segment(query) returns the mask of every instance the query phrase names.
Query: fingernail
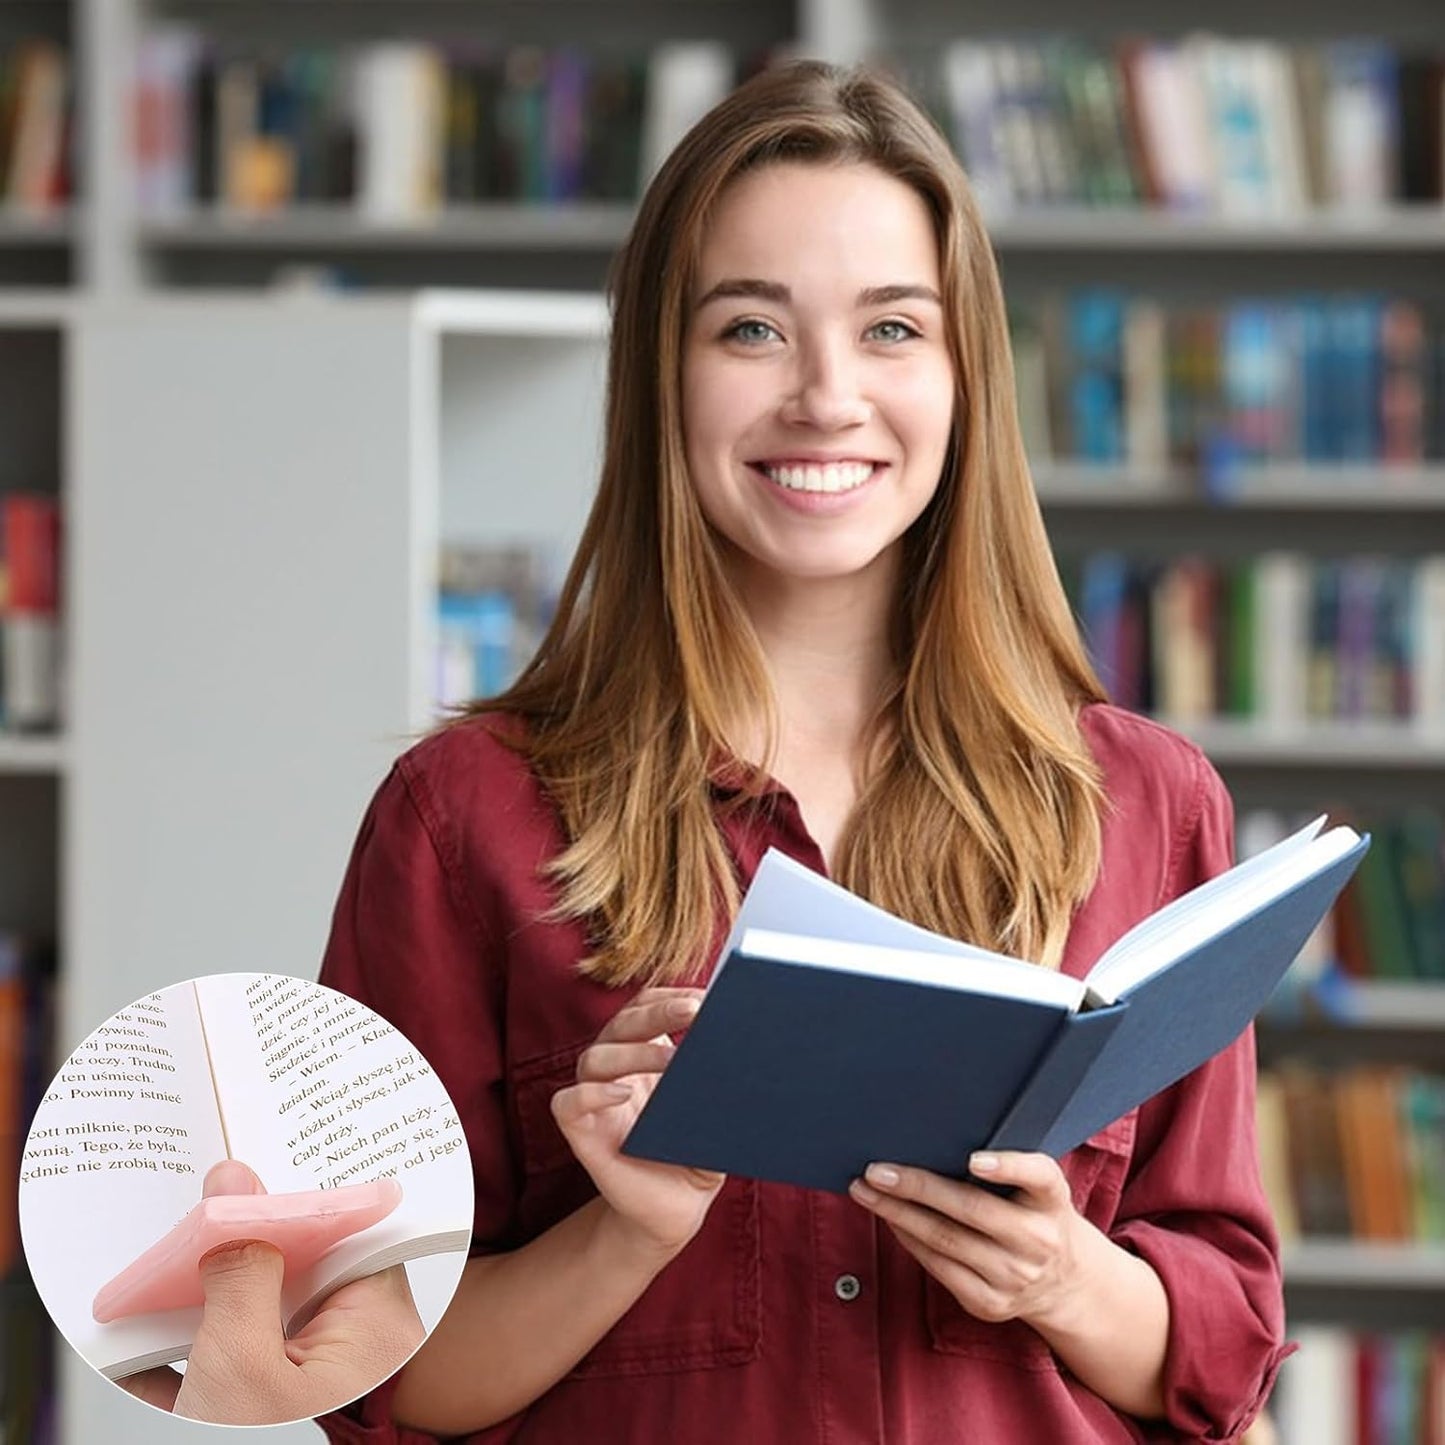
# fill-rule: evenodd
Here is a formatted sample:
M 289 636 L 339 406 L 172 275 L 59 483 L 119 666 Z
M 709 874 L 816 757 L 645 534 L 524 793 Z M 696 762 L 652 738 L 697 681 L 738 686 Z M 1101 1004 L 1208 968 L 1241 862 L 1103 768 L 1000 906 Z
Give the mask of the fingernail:
M 631 1097 L 632 1091 L 630 1086 L 615 1082 L 609 1082 L 604 1085 L 604 1095 L 620 1102 Z
M 679 1020 L 687 1020 L 695 1016 L 700 1007 L 700 1001 L 694 999 L 674 1000 L 669 1006 L 669 1016 Z
M 900 1182 L 900 1175 L 896 1169 L 885 1165 L 873 1164 L 868 1167 L 865 1175 L 869 1183 L 884 1187 L 896 1187 Z
M 880 1197 L 877 1192 L 861 1179 L 855 1179 L 850 1183 L 849 1190 L 850 1195 L 860 1202 L 869 1203 L 875 1202 Z
M 998 1170 L 1000 1161 L 997 1155 L 989 1153 L 974 1153 L 970 1159 L 970 1171 L 976 1173 L 986 1173 Z

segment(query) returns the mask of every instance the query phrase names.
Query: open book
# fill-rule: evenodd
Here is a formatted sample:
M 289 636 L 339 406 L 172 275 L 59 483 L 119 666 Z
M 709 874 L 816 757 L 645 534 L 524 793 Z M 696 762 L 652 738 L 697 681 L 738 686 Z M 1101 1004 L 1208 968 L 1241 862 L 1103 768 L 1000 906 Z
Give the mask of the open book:
M 623 1151 L 635 1156 L 842 1192 L 870 1161 L 892 1161 L 963 1178 L 971 1151 L 983 1147 L 1064 1153 L 1230 1045 L 1251 1022 L 1355 868 L 1369 841 L 1345 826 L 1322 831 L 1323 819 L 1163 907 L 1123 935 L 1080 980 L 965 944 L 906 923 L 771 849 L 758 867 L 700 1011 L 634 1125 Z
M 252 1167 L 272 1194 L 319 1190 L 390 1177 L 402 1185 L 402 1201 L 384 1220 L 336 1245 L 315 1265 L 287 1283 L 282 1303 L 289 1333 L 301 1327 L 326 1295 L 344 1283 L 400 1262 L 455 1250 L 458 1275 L 471 1235 L 473 1199 L 470 1163 L 462 1129 L 443 1085 L 402 1034 L 356 1001 L 306 980 L 271 974 L 224 974 L 205 977 L 152 994 L 114 1015 L 76 1048 L 37 1110 L 21 1161 L 20 1206 L 22 1236 L 33 1281 L 59 1329 L 81 1354 L 110 1378 L 187 1357 L 201 1309 L 169 1309 L 99 1324 L 91 1317 L 96 1291 L 178 1223 L 198 1203 L 209 1166 L 230 1156 Z

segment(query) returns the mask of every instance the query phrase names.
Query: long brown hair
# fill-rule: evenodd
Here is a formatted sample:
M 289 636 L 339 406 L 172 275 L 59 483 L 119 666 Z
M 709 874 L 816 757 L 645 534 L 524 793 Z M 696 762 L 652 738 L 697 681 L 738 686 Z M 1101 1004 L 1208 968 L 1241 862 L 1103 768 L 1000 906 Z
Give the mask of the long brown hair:
M 511 713 L 525 725 L 501 731 L 526 757 L 558 806 L 570 845 L 547 866 L 559 887 L 558 916 L 588 919 L 595 947 L 582 970 L 608 983 L 678 979 L 696 971 L 740 888 L 717 822 L 711 782 L 740 718 L 774 718 L 763 655 L 688 481 L 681 416 L 681 354 L 700 240 L 710 210 L 734 177 L 769 162 L 869 163 L 913 186 L 928 204 L 937 230 L 946 321 L 957 384 L 955 437 L 936 496 L 910 531 L 896 620 L 898 676 L 877 714 L 862 791 L 838 848 L 834 873 L 845 886 L 926 927 L 1057 967 L 1071 917 L 1098 872 L 1102 796 L 1097 770 L 1079 731 L 1078 708 L 1103 694 L 1085 656 L 1052 560 L 1020 440 L 1004 304 L 992 251 L 962 171 L 935 125 L 890 81 L 874 73 L 803 61 L 757 75 L 709 113 L 678 145 L 649 187 L 613 271 L 605 451 L 598 491 L 550 629 L 533 661 L 505 694 L 469 705 L 462 716 Z

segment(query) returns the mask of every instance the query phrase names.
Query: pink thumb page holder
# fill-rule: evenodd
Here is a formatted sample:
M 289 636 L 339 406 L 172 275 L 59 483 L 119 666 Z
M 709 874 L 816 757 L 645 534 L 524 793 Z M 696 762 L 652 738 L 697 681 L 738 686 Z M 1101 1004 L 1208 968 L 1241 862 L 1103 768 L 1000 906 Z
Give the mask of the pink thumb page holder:
M 401 1185 L 392 1178 L 340 1188 L 283 1194 L 216 1195 L 202 1199 L 174 1228 L 99 1290 L 91 1308 L 96 1322 L 105 1323 L 136 1314 L 202 1305 L 204 1298 L 199 1269 L 201 1258 L 220 1245 L 248 1241 L 270 1243 L 283 1254 L 288 1279 L 309 1267 L 338 1242 L 375 1224 L 391 1213 L 402 1200 Z

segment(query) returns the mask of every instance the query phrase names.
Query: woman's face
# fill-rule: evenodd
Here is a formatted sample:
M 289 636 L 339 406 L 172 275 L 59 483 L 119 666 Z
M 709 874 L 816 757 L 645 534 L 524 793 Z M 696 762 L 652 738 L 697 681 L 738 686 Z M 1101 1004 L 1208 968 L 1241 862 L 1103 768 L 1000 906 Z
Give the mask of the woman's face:
M 687 463 L 705 517 L 729 544 L 744 581 L 868 578 L 891 586 L 900 539 L 933 497 L 944 464 L 953 416 L 955 380 L 945 337 L 936 238 L 926 203 L 910 186 L 868 164 L 833 165 L 783 162 L 744 174 L 723 193 L 704 238 L 684 347 L 683 409 Z

